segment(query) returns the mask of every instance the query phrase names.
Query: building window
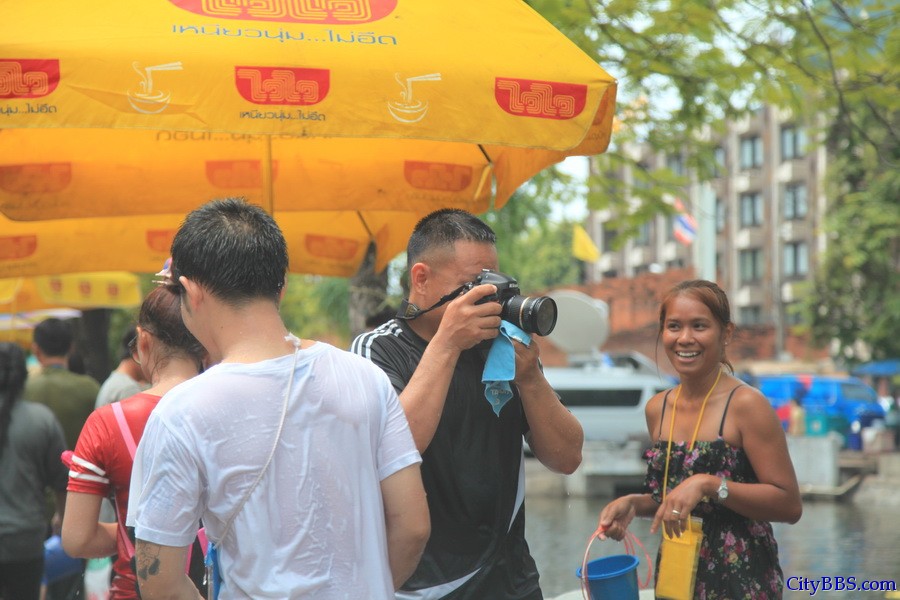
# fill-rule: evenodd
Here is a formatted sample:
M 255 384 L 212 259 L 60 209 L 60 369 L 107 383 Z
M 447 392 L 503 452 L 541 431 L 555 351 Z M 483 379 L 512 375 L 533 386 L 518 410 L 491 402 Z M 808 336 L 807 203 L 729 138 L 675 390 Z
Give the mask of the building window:
M 807 189 L 805 183 L 793 183 L 784 185 L 783 196 L 783 217 L 787 220 L 795 220 L 804 219 L 807 215 Z
M 685 267 L 685 261 L 681 258 L 677 258 L 666 262 L 666 269 L 679 269 Z
M 604 224 L 602 230 L 602 250 L 605 252 L 611 252 L 615 250 L 615 246 L 618 235 L 618 231 Z
M 752 325 L 758 325 L 762 324 L 762 311 L 760 305 L 752 305 L 750 306 L 744 306 L 739 308 L 739 314 L 740 324 L 745 326 Z
M 763 222 L 763 206 L 761 194 L 758 191 L 741 194 L 739 201 L 740 203 L 740 224 L 742 228 L 760 226 Z
M 634 240 L 634 246 L 645 247 L 650 245 L 651 237 L 651 226 L 650 222 L 643 222 L 638 228 L 637 234 Z
M 742 284 L 749 284 L 759 282 L 762 278 L 763 263 L 762 260 L 762 249 L 751 249 L 740 251 L 740 280 Z
M 721 177 L 726 170 L 726 152 L 724 147 L 720 146 L 715 148 L 714 153 L 714 177 Z
M 674 173 L 679 176 L 684 176 L 685 172 L 683 158 L 679 155 L 669 155 L 667 158 L 667 167 Z
M 717 197 L 715 203 L 715 216 L 716 232 L 720 233 L 725 230 L 726 220 L 726 207 L 724 201 L 720 198 Z
M 806 143 L 806 137 L 804 128 L 792 125 L 781 127 L 781 157 L 783 161 L 801 158 L 805 155 Z
M 749 137 L 745 137 L 740 140 L 740 168 L 744 170 L 761 167 L 763 162 L 763 151 L 762 140 L 760 136 L 753 136 Z
M 803 324 L 804 321 L 802 305 L 798 302 L 793 302 L 784 305 L 784 316 L 785 324 L 789 326 L 795 326 Z
M 808 247 L 805 242 L 792 242 L 784 245 L 783 252 L 783 272 L 785 277 L 792 277 L 797 278 L 806 276 L 809 271 L 809 264 Z

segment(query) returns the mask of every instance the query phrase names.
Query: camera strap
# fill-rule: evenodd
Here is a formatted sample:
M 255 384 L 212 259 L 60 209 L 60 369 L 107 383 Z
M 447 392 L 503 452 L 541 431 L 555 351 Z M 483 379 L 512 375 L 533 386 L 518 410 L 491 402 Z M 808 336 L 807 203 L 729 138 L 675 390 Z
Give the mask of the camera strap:
M 403 320 L 412 320 L 445 304 L 456 298 L 465 290 L 470 287 L 470 283 L 466 283 L 440 298 L 437 302 L 427 309 L 421 309 L 417 306 L 406 299 L 402 300 L 399 308 L 396 317 Z

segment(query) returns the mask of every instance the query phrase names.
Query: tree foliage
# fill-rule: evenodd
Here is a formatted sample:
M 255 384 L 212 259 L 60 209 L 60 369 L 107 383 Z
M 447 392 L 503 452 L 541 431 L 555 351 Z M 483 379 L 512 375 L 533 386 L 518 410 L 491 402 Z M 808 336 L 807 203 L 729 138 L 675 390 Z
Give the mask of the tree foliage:
M 589 203 L 594 208 L 612 208 L 621 216 L 625 235 L 649 216 L 670 209 L 662 200 L 664 193 L 675 191 L 683 182 L 671 172 L 645 170 L 626 153 L 628 142 L 640 141 L 661 152 L 680 154 L 701 181 L 710 177 L 714 167 L 710 133 L 726 119 L 739 117 L 764 102 L 791 109 L 811 132 L 810 138 L 825 143 L 829 156 L 826 230 L 828 242 L 807 301 L 805 315 L 815 341 L 836 343 L 837 355 L 851 359 L 900 355 L 896 334 L 900 327 L 898 223 L 899 195 L 897 170 L 900 159 L 900 33 L 896 3 L 891 0 L 716 0 L 529 0 L 530 4 L 619 79 L 618 126 L 610 151 L 598 160 Z M 625 205 L 620 184 L 603 175 L 625 164 L 635 166 L 638 205 Z
M 555 167 L 540 173 L 514 195 L 502 209 L 489 211 L 483 218 L 497 234 L 497 246 L 500 269 L 517 279 L 523 294 L 578 283 L 580 274 L 579 262 L 571 254 L 572 223 L 561 214 L 556 218 L 548 218 L 552 213 L 566 205 L 571 198 L 579 193 L 571 177 Z

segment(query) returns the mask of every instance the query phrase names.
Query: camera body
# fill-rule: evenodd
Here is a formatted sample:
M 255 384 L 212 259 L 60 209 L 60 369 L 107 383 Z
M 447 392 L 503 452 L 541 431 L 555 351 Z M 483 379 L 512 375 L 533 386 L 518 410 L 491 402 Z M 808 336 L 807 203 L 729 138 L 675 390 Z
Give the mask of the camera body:
M 499 302 L 501 306 L 501 319 L 512 323 L 527 333 L 545 336 L 552 332 L 557 320 L 557 306 L 553 299 L 545 296 L 541 297 L 530 297 L 522 296 L 516 279 L 504 273 L 485 269 L 473 281 L 466 284 L 466 291 L 483 284 L 493 284 L 497 289 L 496 293 L 479 300 L 478 304 L 489 302 Z

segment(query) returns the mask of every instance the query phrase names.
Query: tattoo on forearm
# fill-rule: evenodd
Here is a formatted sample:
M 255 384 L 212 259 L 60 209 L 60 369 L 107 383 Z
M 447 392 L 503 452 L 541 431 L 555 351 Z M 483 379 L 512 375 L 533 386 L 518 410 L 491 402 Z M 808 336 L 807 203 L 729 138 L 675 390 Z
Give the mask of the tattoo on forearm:
M 159 556 L 159 547 L 149 544 L 139 544 L 136 548 L 136 552 L 137 564 L 136 573 L 139 579 L 146 582 L 150 576 L 154 576 L 159 574 L 160 561 Z

